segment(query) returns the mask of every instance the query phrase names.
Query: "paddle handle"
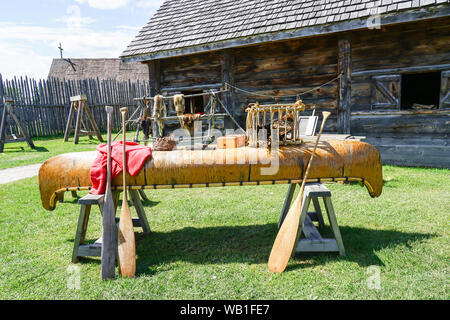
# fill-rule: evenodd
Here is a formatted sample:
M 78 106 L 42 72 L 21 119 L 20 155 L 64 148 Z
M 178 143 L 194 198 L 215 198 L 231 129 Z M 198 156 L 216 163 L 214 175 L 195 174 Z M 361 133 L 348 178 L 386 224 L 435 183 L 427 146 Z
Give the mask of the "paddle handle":
M 120 109 L 120 111 L 122 115 L 123 135 L 123 179 L 124 195 L 123 197 L 124 201 L 127 201 L 127 196 L 126 179 L 126 175 L 128 171 L 127 168 L 126 144 L 126 115 L 129 109 L 125 107 Z
M 112 117 L 113 107 L 107 106 L 105 108 L 107 115 L 107 150 L 108 154 L 107 161 L 107 186 L 111 187 L 111 147 Z

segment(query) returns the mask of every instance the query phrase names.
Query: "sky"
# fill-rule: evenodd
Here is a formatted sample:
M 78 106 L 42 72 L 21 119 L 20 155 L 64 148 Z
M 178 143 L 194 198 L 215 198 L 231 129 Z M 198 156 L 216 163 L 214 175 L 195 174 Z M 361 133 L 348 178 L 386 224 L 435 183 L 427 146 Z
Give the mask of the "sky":
M 117 58 L 148 21 L 164 1 L 159 0 L 0 0 L 0 74 L 5 78 L 11 78 L 15 76 L 26 76 L 39 79 L 47 77 L 53 58 L 60 58 L 59 44 L 62 44 L 64 58 Z

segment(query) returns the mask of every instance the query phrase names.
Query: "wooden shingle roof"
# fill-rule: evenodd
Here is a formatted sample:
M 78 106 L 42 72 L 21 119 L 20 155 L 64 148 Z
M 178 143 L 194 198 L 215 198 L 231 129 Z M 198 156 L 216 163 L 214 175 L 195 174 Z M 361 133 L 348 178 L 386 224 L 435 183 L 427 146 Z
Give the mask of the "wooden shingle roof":
M 166 0 L 149 22 L 139 33 L 122 54 L 122 59 L 141 61 L 239 46 L 251 44 L 362 28 L 366 28 L 368 19 L 378 12 L 382 25 L 450 15 L 448 0 L 287 0 Z
M 48 78 L 54 78 L 70 80 L 81 80 L 93 78 L 97 78 L 103 80 L 115 79 L 119 81 L 148 81 L 149 75 L 148 67 L 140 63 L 124 63 L 119 59 L 80 59 L 72 58 L 71 60 L 75 65 L 75 71 L 67 61 L 60 59 L 53 59 L 48 76 Z

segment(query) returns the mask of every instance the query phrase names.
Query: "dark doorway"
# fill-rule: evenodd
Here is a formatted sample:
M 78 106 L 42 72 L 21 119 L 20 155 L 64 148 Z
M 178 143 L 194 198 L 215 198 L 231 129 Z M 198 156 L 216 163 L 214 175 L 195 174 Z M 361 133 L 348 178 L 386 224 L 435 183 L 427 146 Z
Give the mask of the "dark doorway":
M 203 96 L 196 96 L 194 97 L 189 97 L 185 99 L 185 113 L 190 113 L 194 114 L 199 113 L 204 113 L 204 107 L 205 105 Z M 199 94 L 203 93 L 203 91 L 201 90 L 198 90 L 194 91 L 186 91 L 182 92 L 185 96 Z
M 428 73 L 406 74 L 402 75 L 401 94 L 401 110 L 415 109 L 419 109 L 423 106 L 428 109 L 432 106 L 439 107 L 441 76 L 441 72 L 426 72 Z

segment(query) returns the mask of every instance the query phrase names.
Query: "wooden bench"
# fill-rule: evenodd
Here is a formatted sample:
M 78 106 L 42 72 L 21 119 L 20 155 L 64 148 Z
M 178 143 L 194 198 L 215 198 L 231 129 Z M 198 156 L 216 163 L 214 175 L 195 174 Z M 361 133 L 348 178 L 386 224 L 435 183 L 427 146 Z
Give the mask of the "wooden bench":
M 300 217 L 300 223 L 297 238 L 299 239 L 297 246 L 293 251 L 293 255 L 299 253 L 338 252 L 341 256 L 345 256 L 345 249 L 331 200 L 331 191 L 320 183 L 306 184 L 302 202 L 302 211 Z M 319 201 L 319 198 L 322 198 L 334 237 L 334 239 L 323 238 L 313 222 L 314 221 L 318 222 L 319 230 L 325 226 L 324 221 Z M 281 214 L 278 226 L 280 227 L 289 210 L 297 184 L 291 184 L 289 188 Z M 312 200 L 315 212 L 308 212 Z
M 77 200 L 80 207 L 80 211 L 78 220 L 78 224 L 75 237 L 72 258 L 72 262 L 77 263 L 79 257 L 101 257 L 102 242 L 101 238 L 93 244 L 85 244 L 86 233 L 92 205 L 98 205 L 101 213 L 103 210 L 104 195 L 93 195 L 89 194 Z M 144 234 L 148 234 L 151 232 L 138 191 L 134 190 L 129 190 L 131 200 L 139 218 L 133 218 L 133 226 L 142 228 Z M 113 191 L 113 195 L 116 211 L 119 201 L 120 191 Z M 116 217 L 116 223 L 120 222 L 120 218 Z

